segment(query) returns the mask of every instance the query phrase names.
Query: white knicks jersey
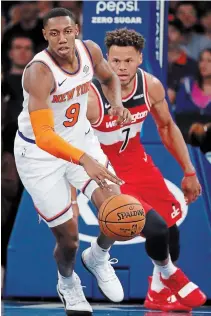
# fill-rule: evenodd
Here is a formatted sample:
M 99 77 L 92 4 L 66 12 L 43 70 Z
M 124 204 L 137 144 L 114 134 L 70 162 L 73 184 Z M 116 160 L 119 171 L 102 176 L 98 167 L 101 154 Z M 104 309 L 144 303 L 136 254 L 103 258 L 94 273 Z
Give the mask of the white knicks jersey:
M 76 53 L 78 60 L 78 68 L 73 74 L 61 68 L 47 50 L 42 51 L 36 55 L 31 62 L 27 65 L 25 69 L 35 62 L 40 62 L 46 65 L 52 72 L 54 79 L 54 89 L 51 93 L 49 106 L 54 112 L 55 132 L 67 141 L 80 148 L 83 146 L 83 140 L 87 131 L 87 126 L 89 126 L 89 122 L 86 117 L 87 107 L 88 93 L 93 75 L 93 69 L 91 57 L 88 49 L 81 40 L 76 40 Z M 29 95 L 23 87 L 23 92 L 24 98 L 22 111 L 18 118 L 19 135 L 21 134 L 25 139 L 34 140 L 35 138 L 31 124 L 28 109 Z M 39 85 L 43 85 L 41 81 Z M 39 91 L 39 86 L 37 88 Z

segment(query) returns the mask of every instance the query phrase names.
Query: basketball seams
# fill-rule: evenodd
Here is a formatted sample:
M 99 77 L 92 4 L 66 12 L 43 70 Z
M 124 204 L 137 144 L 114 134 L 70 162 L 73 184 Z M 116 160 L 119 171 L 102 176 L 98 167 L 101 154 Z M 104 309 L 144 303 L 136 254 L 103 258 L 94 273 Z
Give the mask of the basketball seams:
M 106 220 L 109 215 L 110 214 L 116 210 L 129 205 L 131 206 L 132 205 L 138 205 L 140 208 L 140 203 L 127 203 L 129 204 L 125 204 L 116 208 L 112 210 L 106 215 L 105 220 Z M 143 207 L 141 210 L 144 211 Z
M 116 233 L 111 230 L 106 224 L 105 222 L 105 224 L 106 228 L 113 234 L 122 238 L 127 238 L 125 240 L 133 239 L 135 236 L 131 236 L 131 239 L 130 236 L 123 236 Z M 113 237 L 108 237 L 111 238 Z
M 101 217 L 102 218 L 103 218 L 103 214 L 107 205 L 108 205 L 111 200 L 112 200 L 117 196 L 119 195 L 113 195 L 115 196 L 110 196 L 112 197 L 108 198 L 109 199 L 107 203 L 105 205 L 102 212 Z M 99 211 L 98 214 L 98 218 L 100 221 L 99 216 Z
M 123 224 L 136 223 L 141 222 L 146 219 L 144 217 L 143 219 L 134 221 L 126 222 L 115 222 L 111 221 L 99 220 L 100 221 L 104 223 L 108 223 L 113 224 L 114 223 L 121 224 L 125 223 Z

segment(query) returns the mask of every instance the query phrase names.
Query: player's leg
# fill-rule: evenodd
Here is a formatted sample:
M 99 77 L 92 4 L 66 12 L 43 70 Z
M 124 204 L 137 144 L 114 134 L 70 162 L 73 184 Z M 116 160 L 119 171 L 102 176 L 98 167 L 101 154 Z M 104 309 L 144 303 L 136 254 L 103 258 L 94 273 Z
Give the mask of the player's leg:
M 52 231 L 56 239 L 56 245 L 54 254 L 58 268 L 58 293 L 64 304 L 65 309 L 68 315 L 77 315 L 77 312 L 87 312 L 87 315 L 92 313 L 92 308 L 86 300 L 84 296 L 80 280 L 73 270 L 78 244 L 78 233 L 77 220 L 73 216 L 71 205 L 71 200 L 70 187 L 68 182 L 64 176 L 66 165 L 59 160 L 51 159 L 50 155 L 44 160 L 37 158 L 44 152 L 38 153 L 39 149 L 33 148 L 26 146 L 23 151 L 20 144 L 16 145 L 15 155 L 17 168 L 22 181 L 26 189 L 32 197 L 35 207 L 39 215 Z M 37 159 L 31 158 L 36 157 Z
M 97 279 L 98 285 L 105 296 L 110 300 L 114 302 L 119 302 L 123 300 L 124 296 L 123 289 L 120 282 L 117 277 L 110 261 L 109 250 L 112 245 L 113 245 L 114 241 L 100 233 L 100 236 L 92 243 L 90 248 L 86 249 L 82 254 L 82 261 L 87 270 L 91 272 Z M 118 186 L 110 183 L 109 184 L 111 191 L 107 189 L 101 189 L 95 181 L 91 180 L 82 167 L 74 165 L 70 165 L 67 171 L 67 177 L 69 181 L 73 185 L 88 197 L 95 205 L 98 210 L 103 202 L 109 197 L 116 194 L 120 194 L 120 190 Z M 108 161 L 107 157 L 103 153 L 99 146 L 94 142 L 94 153 L 92 156 L 100 162 L 108 167 L 110 171 L 114 172 Z
M 71 200 L 73 212 L 73 215 L 76 217 L 80 216 L 79 215 L 79 209 L 77 201 L 77 191 L 71 184 Z
M 56 261 L 58 269 L 58 283 L 57 288 L 58 294 L 64 305 L 67 315 L 75 315 L 82 312 L 89 314 L 92 312 L 92 308 L 86 300 L 82 288 L 80 279 L 74 271 L 74 268 L 77 250 L 79 245 L 77 216 L 73 216 L 73 212 L 71 202 L 71 194 L 69 184 L 63 176 L 45 195 L 44 198 L 37 201 L 34 198 L 34 202 L 39 213 L 54 234 L 56 241 L 56 245 L 54 251 L 54 257 Z
M 180 251 L 180 232 L 178 227 L 176 224 L 170 227 L 169 228 L 169 250 L 172 262 L 176 265 L 176 263 L 179 257 Z
M 147 174 L 143 175 L 139 187 L 141 197 L 155 209 L 160 214 L 167 224 L 170 227 L 174 226 L 179 219 L 181 218 L 182 212 L 180 203 L 175 199 L 172 193 L 168 190 L 163 177 L 159 170 L 154 166 Z M 180 269 L 173 265 L 170 255 L 165 265 L 161 265 L 158 261 L 154 260 L 155 269 L 153 274 L 152 283 L 153 284 L 157 281 L 155 276 L 158 271 L 161 275 L 161 279 L 164 285 L 170 289 L 180 303 L 192 307 L 201 305 L 206 301 L 206 297 L 195 284 L 189 281 L 189 280 Z M 178 235 L 175 228 L 170 231 L 171 237 L 169 241 L 170 252 L 175 256 L 174 260 L 178 258 L 179 252 L 179 242 Z M 156 192 L 156 194 L 152 194 L 152 192 Z

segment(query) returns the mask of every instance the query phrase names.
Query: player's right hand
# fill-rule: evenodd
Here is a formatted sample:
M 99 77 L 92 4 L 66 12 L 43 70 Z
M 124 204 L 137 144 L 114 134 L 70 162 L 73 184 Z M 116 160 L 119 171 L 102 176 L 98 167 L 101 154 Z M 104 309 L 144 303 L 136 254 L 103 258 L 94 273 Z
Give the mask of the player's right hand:
M 112 173 L 105 167 L 87 154 L 85 154 L 80 158 L 79 162 L 81 166 L 82 165 L 87 173 L 90 177 L 92 179 L 97 182 L 98 185 L 102 188 L 110 189 L 109 188 L 109 184 L 105 181 L 108 180 L 114 183 L 114 184 L 121 185 L 125 183 L 115 175 Z

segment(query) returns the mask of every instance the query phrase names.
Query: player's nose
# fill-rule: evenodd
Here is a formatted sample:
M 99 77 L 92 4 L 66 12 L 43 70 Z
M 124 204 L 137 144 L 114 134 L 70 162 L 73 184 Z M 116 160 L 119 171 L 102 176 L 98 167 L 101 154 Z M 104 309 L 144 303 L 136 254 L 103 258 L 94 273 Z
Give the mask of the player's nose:
M 126 69 L 126 64 L 124 62 L 120 62 L 119 66 L 119 70 L 126 70 L 127 68 Z
M 59 41 L 60 44 L 67 43 L 67 40 L 64 34 L 60 34 Z

